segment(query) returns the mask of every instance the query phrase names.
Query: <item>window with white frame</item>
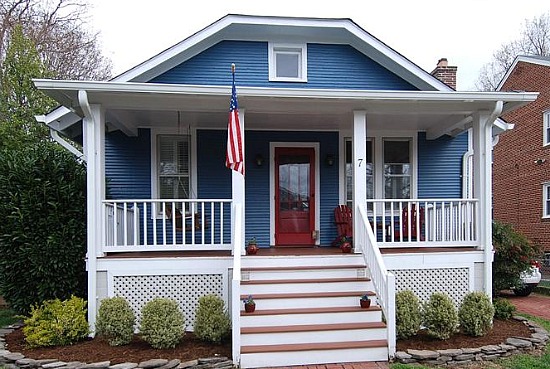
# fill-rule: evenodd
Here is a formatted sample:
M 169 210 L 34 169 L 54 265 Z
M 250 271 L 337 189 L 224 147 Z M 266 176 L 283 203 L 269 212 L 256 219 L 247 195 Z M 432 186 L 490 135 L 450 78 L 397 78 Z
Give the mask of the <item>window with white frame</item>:
M 384 198 L 389 199 L 406 199 L 411 198 L 411 179 L 412 175 L 410 145 L 410 140 L 406 139 L 401 140 L 397 139 L 384 139 L 383 143 L 384 167 Z
M 543 217 L 546 218 L 550 218 L 550 182 L 548 183 L 543 184 Z
M 188 199 L 190 191 L 190 135 L 157 135 L 157 188 L 158 198 L 165 199 Z
M 352 149 L 352 143 L 349 139 L 345 141 L 345 172 L 346 204 L 352 208 L 353 192 L 353 167 L 352 158 L 353 154 Z M 366 183 L 367 187 L 366 189 L 367 199 L 374 199 L 374 173 L 373 150 L 373 139 L 367 139 L 366 146 Z
M 550 145 L 550 110 L 543 113 L 543 145 L 545 146 Z
M 269 43 L 269 81 L 276 81 L 301 82 L 307 82 L 307 48 L 306 44 L 277 44 Z

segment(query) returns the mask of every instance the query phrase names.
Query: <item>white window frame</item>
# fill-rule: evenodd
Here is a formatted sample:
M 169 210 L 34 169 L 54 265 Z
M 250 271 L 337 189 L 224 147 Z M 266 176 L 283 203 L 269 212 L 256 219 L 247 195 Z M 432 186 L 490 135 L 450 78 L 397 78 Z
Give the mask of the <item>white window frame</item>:
M 159 128 L 150 130 L 151 138 L 151 195 L 152 199 L 160 199 L 158 184 L 158 151 L 157 144 L 159 135 L 189 135 L 189 153 L 190 157 L 189 180 L 189 199 L 196 198 L 196 146 L 195 141 L 196 137 L 195 130 L 187 130 L 187 129 L 180 131 L 176 129 L 157 129 Z
M 546 110 L 548 111 L 543 112 L 543 146 L 550 146 L 550 110 Z
M 269 75 L 269 81 L 299 82 L 307 82 L 307 44 L 273 43 L 268 43 L 268 53 Z M 299 55 L 300 61 L 298 67 L 298 78 L 288 77 L 277 77 L 276 58 L 277 53 L 294 53 Z
M 542 190 L 543 191 L 542 198 L 542 218 L 546 219 L 550 219 L 550 206 L 548 203 L 550 200 L 550 193 L 549 195 L 550 187 L 550 182 L 545 182 L 547 183 L 543 183 Z

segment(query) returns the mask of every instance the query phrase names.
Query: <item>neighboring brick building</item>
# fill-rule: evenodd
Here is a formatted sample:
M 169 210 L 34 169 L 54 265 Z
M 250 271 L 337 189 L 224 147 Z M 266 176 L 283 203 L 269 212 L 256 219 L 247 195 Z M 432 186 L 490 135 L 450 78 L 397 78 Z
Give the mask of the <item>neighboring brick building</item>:
M 537 100 L 502 117 L 507 121 L 515 125 L 514 129 L 503 133 L 493 152 L 493 188 L 494 218 L 513 225 L 515 229 L 521 232 L 534 242 L 541 244 L 547 253 L 550 253 L 550 57 L 530 56 L 518 56 L 498 87 L 498 91 L 530 91 L 541 92 Z

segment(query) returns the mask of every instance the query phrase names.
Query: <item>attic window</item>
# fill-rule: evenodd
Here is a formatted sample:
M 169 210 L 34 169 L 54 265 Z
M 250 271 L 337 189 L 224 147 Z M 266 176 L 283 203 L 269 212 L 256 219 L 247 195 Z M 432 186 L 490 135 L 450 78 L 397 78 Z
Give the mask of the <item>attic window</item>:
M 299 82 L 307 82 L 307 44 L 277 44 L 269 43 L 269 81 L 276 81 Z

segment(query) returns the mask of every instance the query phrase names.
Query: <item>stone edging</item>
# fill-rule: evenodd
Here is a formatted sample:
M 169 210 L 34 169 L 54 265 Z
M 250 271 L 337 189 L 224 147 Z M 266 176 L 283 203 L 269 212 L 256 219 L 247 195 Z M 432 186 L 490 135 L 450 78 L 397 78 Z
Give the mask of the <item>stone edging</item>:
M 394 361 L 401 363 L 416 363 L 430 365 L 439 365 L 456 366 L 471 363 L 475 361 L 491 361 L 500 358 L 544 348 L 550 337 L 548 332 L 539 325 L 521 316 L 514 316 L 513 319 L 522 322 L 528 326 L 531 332 L 531 337 L 511 337 L 507 339 L 502 343 L 498 345 L 488 345 L 476 348 L 469 348 L 449 349 L 432 351 L 430 350 L 419 350 L 409 349 L 405 352 L 399 351 L 395 353 Z
M 60 361 L 54 358 L 50 359 L 40 359 L 38 360 L 27 358 L 21 353 L 13 353 L 6 349 L 6 345 L 4 336 L 21 327 L 18 323 L 0 329 L 0 366 L 4 366 L 7 369 L 29 369 L 33 368 L 46 369 L 131 369 L 135 368 L 142 369 L 233 369 L 233 362 L 226 357 L 218 357 L 204 358 L 183 362 L 177 359 L 173 360 L 161 359 L 153 359 L 138 363 L 134 363 L 128 362 L 119 364 L 111 365 L 110 361 L 92 363 L 74 362 L 66 362 Z

